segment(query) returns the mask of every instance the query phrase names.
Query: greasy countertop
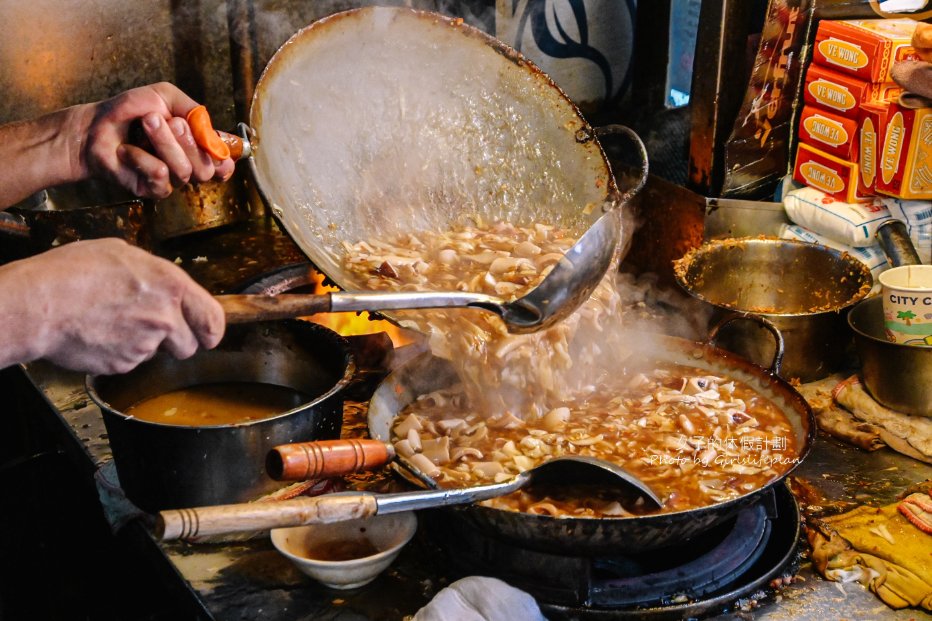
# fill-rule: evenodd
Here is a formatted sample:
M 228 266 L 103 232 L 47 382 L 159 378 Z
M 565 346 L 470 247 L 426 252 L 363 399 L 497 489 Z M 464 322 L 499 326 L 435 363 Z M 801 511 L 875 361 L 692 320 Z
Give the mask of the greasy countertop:
M 274 550 L 266 535 L 235 543 L 213 544 L 159 543 L 138 523 L 130 525 L 155 564 L 159 563 L 187 594 L 192 607 L 202 618 L 223 621 L 269 618 L 285 621 L 311 619 L 357 621 L 398 621 L 424 605 L 450 578 L 444 563 L 430 543 L 420 536 L 407 546 L 389 571 L 364 588 L 346 592 L 328 590 L 298 572 Z M 231 291 L 274 267 L 304 261 L 303 256 L 272 222 L 264 219 L 204 233 L 162 245 L 158 253 L 177 262 L 215 293 Z M 809 456 L 794 473 L 840 509 L 860 504 L 883 505 L 893 501 L 910 485 L 932 478 L 932 467 L 884 448 L 869 454 L 820 434 Z M 727 613 L 714 618 L 783 620 L 810 619 L 924 619 L 924 612 L 910 609 L 895 612 L 859 584 L 840 584 L 821 580 L 804 558 L 794 582 L 753 610 Z M 96 469 L 110 461 L 109 445 L 100 412 L 85 395 L 83 376 L 41 362 L 25 365 L 26 374 L 48 403 L 48 415 L 70 440 L 71 452 L 90 468 Z M 348 402 L 346 435 L 362 435 L 364 404 Z

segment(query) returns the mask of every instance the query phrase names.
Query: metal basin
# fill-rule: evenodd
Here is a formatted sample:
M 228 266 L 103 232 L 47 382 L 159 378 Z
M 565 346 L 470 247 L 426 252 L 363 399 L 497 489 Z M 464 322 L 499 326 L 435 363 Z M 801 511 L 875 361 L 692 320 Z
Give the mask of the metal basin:
M 855 344 L 861 363 L 861 374 L 865 387 L 878 402 L 893 410 L 913 415 L 932 416 L 932 347 L 905 345 L 887 341 L 884 334 L 882 300 L 879 296 L 864 301 L 854 307 L 848 314 L 848 322 L 854 333 Z
M 675 280 L 691 295 L 713 306 L 712 324 L 718 323 L 726 314 L 741 313 L 758 315 L 767 319 L 779 329 L 785 340 L 785 353 L 781 375 L 788 379 L 797 378 L 804 383 L 819 379 L 842 367 L 852 335 L 845 318 L 845 311 L 869 294 L 873 280 L 867 267 L 846 253 L 820 245 L 772 238 L 743 238 L 709 241 L 675 262 Z M 774 354 L 774 342 L 768 332 L 755 322 L 734 322 L 718 334 L 718 345 L 766 367 Z

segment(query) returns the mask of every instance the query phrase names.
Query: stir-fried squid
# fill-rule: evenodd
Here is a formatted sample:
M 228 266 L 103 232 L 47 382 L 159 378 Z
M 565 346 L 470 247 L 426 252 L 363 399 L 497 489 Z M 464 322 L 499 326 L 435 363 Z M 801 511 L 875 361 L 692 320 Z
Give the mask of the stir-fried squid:
M 481 310 L 438 310 L 397 313 L 429 336 L 433 354 L 453 362 L 473 406 L 484 413 L 507 412 L 519 418 L 536 418 L 544 414 L 547 403 L 559 402 L 572 395 L 580 381 L 572 373 L 572 367 L 593 363 L 600 353 L 596 339 L 573 339 L 579 331 L 600 332 L 605 319 L 619 313 L 620 298 L 609 277 L 601 282 L 591 297 L 572 315 L 550 329 L 527 335 L 510 334 L 498 317 Z M 409 234 L 395 240 L 371 240 L 347 246 L 346 267 L 372 290 L 420 290 L 484 292 L 510 300 L 537 285 L 575 241 L 575 237 L 560 229 L 540 223 L 528 228 L 499 223 L 486 227 L 465 227 L 447 232 Z
M 592 373 L 617 335 L 623 304 L 610 272 L 590 299 L 570 317 L 551 329 L 528 335 L 510 335 L 498 318 L 479 310 L 411 311 L 404 318 L 429 335 L 433 353 L 452 362 L 463 383 L 419 398 L 396 419 L 392 432 L 396 451 L 447 488 L 504 480 L 557 455 L 574 454 L 601 457 L 627 468 L 652 485 L 664 500 L 663 511 L 675 511 L 719 502 L 753 491 L 788 469 L 796 452 L 794 432 L 780 410 L 744 383 L 672 364 L 635 369 L 626 363 L 593 381 Z M 347 246 L 346 265 L 374 290 L 476 290 L 512 299 L 533 287 L 572 244 L 575 238 L 552 226 L 521 227 L 500 223 L 491 226 L 463 228 L 443 233 L 410 234 L 393 241 L 371 240 Z M 551 515 L 623 516 L 639 510 L 593 492 L 569 497 L 543 496 L 531 489 L 487 502 L 490 506 Z
M 589 394 L 580 395 L 535 420 L 523 421 L 507 414 L 484 418 L 473 411 L 459 385 L 420 397 L 399 416 L 392 429 L 396 450 L 447 488 L 504 480 L 559 455 L 587 455 L 615 462 L 649 483 L 664 501 L 663 511 L 683 510 L 723 501 L 754 491 L 789 468 L 796 453 L 795 436 L 783 413 L 743 382 L 705 374 L 693 368 L 667 364 L 646 372 L 619 373 L 614 381 Z M 489 506 L 552 515 L 625 516 L 638 507 L 624 507 L 614 500 L 594 496 L 556 499 L 522 492 L 486 502 Z

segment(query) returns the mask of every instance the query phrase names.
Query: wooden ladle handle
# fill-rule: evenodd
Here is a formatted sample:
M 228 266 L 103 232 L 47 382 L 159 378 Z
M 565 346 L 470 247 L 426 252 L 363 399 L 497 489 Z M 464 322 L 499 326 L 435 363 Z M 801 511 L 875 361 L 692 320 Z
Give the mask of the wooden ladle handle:
M 322 312 L 330 312 L 332 305 L 331 294 L 282 294 L 273 296 L 261 294 L 238 294 L 236 295 L 219 295 L 215 297 L 224 309 L 227 323 L 231 324 L 286 319 L 300 317 Z
M 275 447 L 268 454 L 266 460 L 266 471 L 272 479 L 283 481 L 298 481 L 333 477 L 377 468 L 391 461 L 395 455 L 394 446 L 381 441 L 372 439 L 341 439 L 288 444 Z
M 330 523 L 372 517 L 377 511 L 376 497 L 371 494 L 352 494 L 337 494 L 314 497 L 303 497 L 286 500 L 223 505 L 161 511 L 158 516 L 155 531 L 156 537 L 163 541 L 203 537 L 241 532 L 257 531 L 317 523 Z

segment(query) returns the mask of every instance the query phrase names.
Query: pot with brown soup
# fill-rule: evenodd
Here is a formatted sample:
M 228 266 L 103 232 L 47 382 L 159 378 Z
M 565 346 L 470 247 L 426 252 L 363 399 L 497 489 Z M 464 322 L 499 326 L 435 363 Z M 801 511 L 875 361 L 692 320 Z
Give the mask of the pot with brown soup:
M 343 412 L 343 393 L 355 373 L 354 359 L 346 339 L 320 325 L 299 321 L 282 321 L 229 327 L 219 346 L 181 361 L 162 353 L 126 374 L 87 377 L 87 392 L 102 411 L 120 483 L 128 498 L 146 511 L 250 501 L 284 486 L 267 475 L 264 464 L 267 451 L 282 443 L 339 437 Z

